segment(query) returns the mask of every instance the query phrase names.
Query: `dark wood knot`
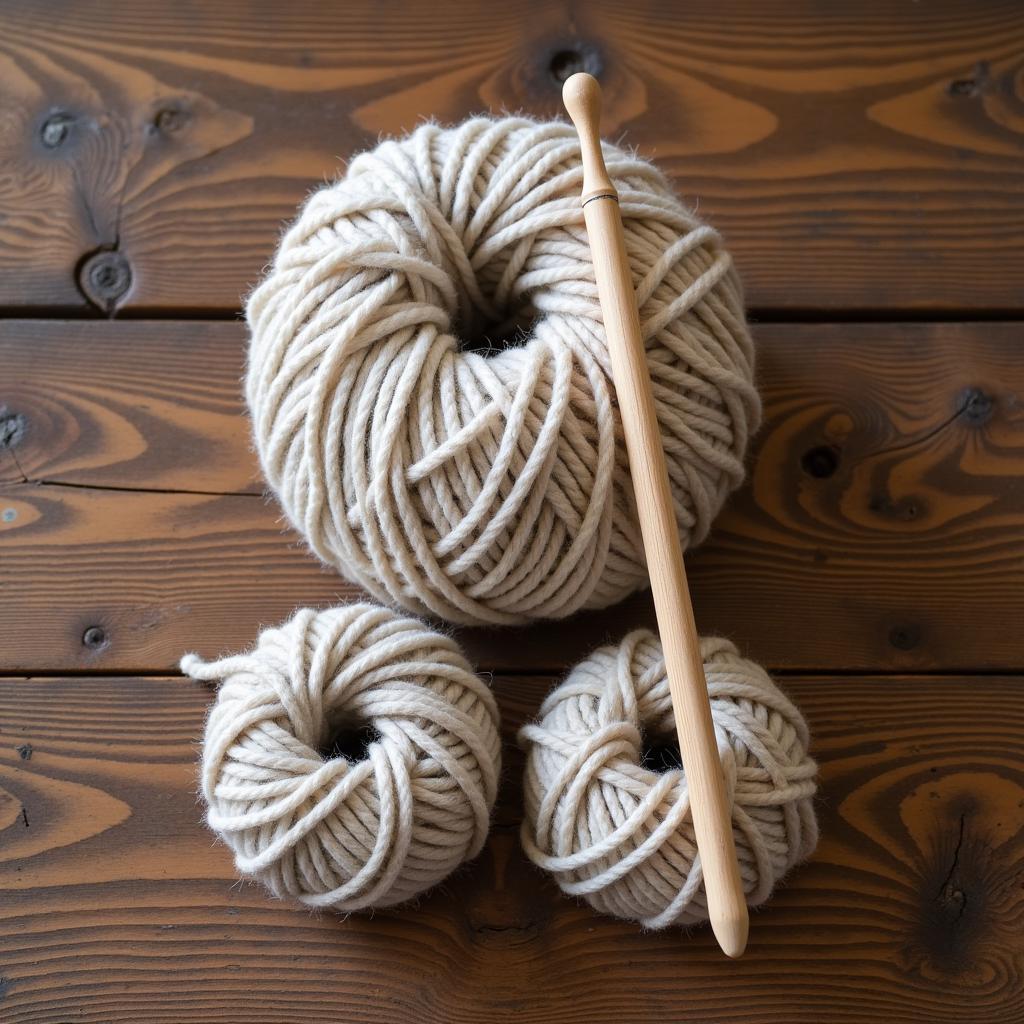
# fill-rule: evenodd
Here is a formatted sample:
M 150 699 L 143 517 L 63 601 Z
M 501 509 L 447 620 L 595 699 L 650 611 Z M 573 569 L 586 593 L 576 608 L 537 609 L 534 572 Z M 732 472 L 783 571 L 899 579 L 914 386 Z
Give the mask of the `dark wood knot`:
M 110 312 L 131 287 L 133 277 L 130 264 L 124 255 L 118 251 L 110 249 L 97 250 L 86 258 L 80 266 L 78 277 L 79 288 L 86 298 L 104 312 Z

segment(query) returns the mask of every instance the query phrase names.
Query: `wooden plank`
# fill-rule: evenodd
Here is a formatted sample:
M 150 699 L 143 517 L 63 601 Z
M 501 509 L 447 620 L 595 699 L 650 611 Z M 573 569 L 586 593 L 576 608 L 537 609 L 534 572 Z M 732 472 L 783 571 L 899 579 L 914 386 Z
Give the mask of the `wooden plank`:
M 244 414 L 240 382 L 245 360 L 242 324 L 231 323 L 183 322 L 173 324 L 84 321 L 0 321 L 0 350 L 3 368 L 0 391 L 0 484 L 26 479 L 80 486 L 258 495 L 261 491 L 258 463 L 249 448 L 249 426 Z
M 1024 406 L 1024 348 L 1019 324 L 766 325 L 757 329 L 767 420 L 752 451 L 750 480 L 718 519 L 710 540 L 688 559 L 700 628 L 734 637 L 750 655 L 774 667 L 807 670 L 1014 670 L 1024 667 L 1020 633 L 1005 626 L 1024 615 Z M 355 595 L 354 589 L 317 566 L 280 522 L 276 506 L 260 501 L 239 395 L 244 330 L 240 324 L 80 322 L 62 323 L 0 322 L 5 374 L 0 391 L 8 447 L 0 453 L 0 609 L 6 627 L 0 669 L 24 673 L 71 670 L 168 670 L 191 647 L 208 654 L 251 644 L 258 626 L 286 617 L 296 605 L 326 603 Z M 618 608 L 524 631 L 462 631 L 471 654 L 487 667 L 555 671 L 634 623 L 652 621 L 648 600 L 640 595 Z
M 229 856 L 200 825 L 193 760 L 210 691 L 185 679 L 92 678 L 0 681 L 0 1015 L 7 1024 L 230 1021 L 264 1024 L 342 1019 L 349 1021 L 637 1022 L 654 1020 L 817 1024 L 822 1021 L 1010 1024 L 1024 1019 L 1024 915 L 1022 806 L 1024 802 L 1024 689 L 1015 678 L 803 678 L 785 684 L 809 718 L 822 771 L 820 849 L 753 918 L 748 954 L 735 964 L 721 957 L 708 931 L 650 933 L 596 914 L 564 897 L 523 859 L 516 837 L 522 759 L 511 743 L 517 726 L 533 714 L 549 683 L 536 677 L 498 680 L 508 754 L 498 823 L 482 857 L 415 907 L 341 919 L 328 913 L 316 916 L 234 882 Z
M 0 2 L 0 92 L 5 98 L 0 144 L 0 307 L 83 307 L 82 262 L 100 250 L 118 254 L 84 287 L 102 308 L 234 310 L 272 252 L 281 222 L 346 157 L 431 115 L 448 123 L 482 110 L 513 109 L 544 117 L 557 115 L 560 78 L 581 68 L 599 73 L 609 99 L 606 130 L 658 159 L 683 193 L 726 233 L 756 307 L 778 309 L 1022 309 L 1019 282 L 1024 274 L 1024 167 L 1017 90 L 1024 41 L 1024 11 L 1016 1 L 836 4 L 822 0 L 714 0 L 575 4 L 528 1 L 390 5 L 384 20 L 377 4 L 362 0 L 328 6 L 307 0 L 257 10 L 242 0 L 209 5 L 171 5 L 150 0 L 128 6 L 93 0 L 70 7 Z

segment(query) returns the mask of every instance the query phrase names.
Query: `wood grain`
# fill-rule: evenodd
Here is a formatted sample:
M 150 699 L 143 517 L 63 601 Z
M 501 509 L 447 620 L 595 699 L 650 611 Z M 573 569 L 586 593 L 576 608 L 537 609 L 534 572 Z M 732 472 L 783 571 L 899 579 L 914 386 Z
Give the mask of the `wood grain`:
M 1024 9 L 1017 0 L 834 3 L 829 0 L 617 0 L 400 3 L 224 0 L 214 5 L 0 0 L 0 992 L 2 1024 L 434 1022 L 788 1024 L 1024 1024 L 1024 403 L 1024 324 L 879 322 L 891 318 L 1024 317 Z M 646 934 L 562 898 L 518 849 L 522 757 L 511 740 L 561 670 L 596 645 L 653 618 L 648 599 L 526 631 L 461 631 L 468 652 L 496 676 L 506 742 L 506 770 L 490 842 L 478 860 L 415 907 L 364 917 L 313 916 L 235 880 L 228 855 L 202 827 L 194 764 L 210 690 L 167 673 L 189 647 L 208 655 L 250 644 L 259 626 L 357 592 L 314 563 L 262 493 L 240 400 L 244 327 L 225 321 L 260 274 L 296 205 L 355 152 L 430 115 L 449 122 L 486 108 L 558 116 L 561 80 L 577 69 L 598 74 L 608 102 L 606 133 L 653 157 L 728 240 L 754 308 L 773 320 L 870 320 L 874 323 L 774 324 L 757 328 L 767 420 L 752 452 L 750 477 L 688 564 L 701 631 L 727 633 L 751 656 L 790 673 L 784 685 L 808 716 L 822 770 L 820 850 L 753 919 L 750 950 L 739 964 L 723 960 L 709 932 Z M 75 322 L 3 320 L 67 313 Z
M 797 869 L 764 911 L 753 914 L 749 953 L 735 964 L 721 957 L 708 930 L 647 934 L 564 899 L 520 854 L 516 836 L 522 759 L 511 745 L 515 728 L 534 712 L 549 683 L 536 677 L 498 679 L 508 755 L 497 826 L 482 857 L 417 906 L 364 917 L 315 916 L 234 881 L 229 856 L 201 827 L 193 760 L 210 692 L 186 679 L 91 678 L 0 681 L 0 1016 L 6 1024 L 245 1021 L 249 1024 L 319 1021 L 532 1022 L 735 1021 L 788 1024 L 904 1022 L 1010 1024 L 1024 1020 L 1024 832 L 1020 807 L 1024 806 L 1024 692 L 1017 678 L 795 678 L 785 684 L 810 721 L 823 774 L 818 809 L 824 837 L 810 865 Z
M 0 17 L 0 307 L 120 308 L 133 311 L 234 310 L 272 252 L 280 226 L 306 194 L 352 154 L 431 115 L 449 123 L 481 110 L 519 109 L 544 117 L 557 115 L 560 81 L 574 69 L 597 73 L 609 99 L 606 130 L 656 158 L 731 243 L 755 307 L 766 309 L 1021 309 L 1024 268 L 1024 11 L 1017 1 L 835 4 L 824 0 L 713 0 L 575 4 L 528 1 L 390 5 L 383 24 L 378 4 L 352 0 L 341 7 L 300 0 L 281 6 L 230 0 L 215 6 L 90 2 L 60 5 L 3 0 Z
M 244 369 L 243 327 L 239 324 L 184 322 L 175 324 L 29 321 L 0 321 L 0 350 L 4 362 L 0 383 L 0 484 L 16 483 L 24 479 L 73 486 L 260 495 L 259 465 L 249 449 L 249 426 L 243 410 L 240 379 Z
M 750 479 L 715 523 L 712 538 L 687 559 L 699 627 L 731 636 L 754 658 L 786 670 L 1021 670 L 1024 652 L 1018 631 L 1006 627 L 1024 616 L 1024 329 L 1020 324 L 778 325 L 758 327 L 759 371 L 768 417 L 752 452 Z M 237 382 L 243 365 L 243 328 L 240 324 L 0 321 L 5 372 L 0 385 L 0 552 L 0 616 L 6 627 L 0 669 L 12 672 L 80 670 L 168 670 L 187 648 L 210 654 L 251 644 L 258 626 L 282 619 L 297 605 L 332 602 L 356 593 L 335 575 L 321 571 L 258 493 L 258 471 L 248 443 Z M 618 608 L 524 631 L 462 631 L 468 650 L 486 667 L 557 671 L 633 624 L 653 621 L 648 599 L 640 595 Z M 82 641 L 91 626 L 104 630 L 91 646 Z

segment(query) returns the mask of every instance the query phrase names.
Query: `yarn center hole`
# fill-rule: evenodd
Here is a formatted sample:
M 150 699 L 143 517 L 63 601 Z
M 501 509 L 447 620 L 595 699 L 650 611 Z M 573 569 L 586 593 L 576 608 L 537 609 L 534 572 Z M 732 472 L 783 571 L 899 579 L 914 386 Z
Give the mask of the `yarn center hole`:
M 382 738 L 372 725 L 346 722 L 335 728 L 325 744 L 320 748 L 319 753 L 327 760 L 341 757 L 355 764 L 366 759 L 371 745 Z
M 673 737 L 667 736 L 649 736 L 644 734 L 641 752 L 641 766 L 650 771 L 663 772 L 682 769 L 682 762 L 677 740 Z
M 463 325 L 458 337 L 460 350 L 464 352 L 472 352 L 485 356 L 494 356 L 508 349 L 523 347 L 529 341 L 531 329 L 535 319 L 533 312 L 528 310 L 520 310 L 512 313 L 504 321 L 490 321 L 482 320 L 477 323 Z

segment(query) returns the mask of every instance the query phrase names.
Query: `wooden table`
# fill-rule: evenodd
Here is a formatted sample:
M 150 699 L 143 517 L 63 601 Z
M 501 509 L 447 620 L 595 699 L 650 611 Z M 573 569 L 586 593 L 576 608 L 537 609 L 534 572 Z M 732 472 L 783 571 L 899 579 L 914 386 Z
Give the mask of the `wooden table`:
M 0 871 L 0 1020 L 6 1022 L 390 1022 L 1024 1022 L 1024 278 L 1024 10 L 1019 2 L 850 3 L 714 0 L 680 3 L 355 3 L 0 2 Z M 600 74 L 608 99 L 607 130 L 655 157 L 728 240 L 748 287 L 768 418 L 754 448 L 749 479 L 689 564 L 702 632 L 721 631 L 771 668 L 808 715 L 822 772 L 820 850 L 753 919 L 749 952 L 738 964 L 723 959 L 707 930 L 646 934 L 562 898 L 517 849 L 520 759 L 511 737 L 559 675 L 586 650 L 652 615 L 647 601 L 526 632 L 462 631 L 471 655 L 494 676 L 508 740 L 505 781 L 491 841 L 480 859 L 413 908 L 361 917 L 314 916 L 235 881 L 228 853 L 202 827 L 194 763 L 209 691 L 175 674 L 181 652 L 236 650 L 299 604 L 334 602 L 355 592 L 308 557 L 262 495 L 238 392 L 246 342 L 237 311 L 297 203 L 349 154 L 428 115 L 450 121 L 487 107 L 557 114 L 560 78 L 580 67 Z

